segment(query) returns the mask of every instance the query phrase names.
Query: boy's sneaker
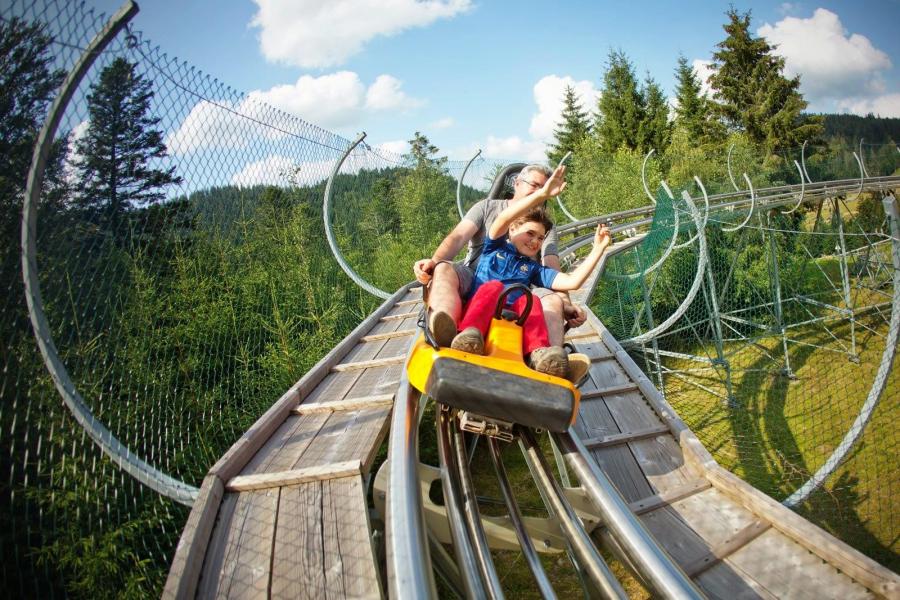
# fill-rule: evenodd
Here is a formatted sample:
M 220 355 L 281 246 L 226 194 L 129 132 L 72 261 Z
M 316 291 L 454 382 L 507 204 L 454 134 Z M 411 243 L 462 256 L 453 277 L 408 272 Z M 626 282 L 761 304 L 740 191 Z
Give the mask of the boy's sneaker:
M 429 321 L 429 328 L 436 343 L 441 347 L 450 347 L 453 340 L 457 333 L 457 327 L 453 318 L 447 313 L 443 311 L 436 311 L 431 313 Z
M 567 378 L 568 379 L 577 386 L 587 374 L 591 365 L 591 360 L 587 355 L 580 353 L 573 353 L 568 355 L 568 366 L 569 368 Z
M 475 327 L 468 327 L 454 337 L 450 346 L 452 349 L 473 354 L 484 355 L 484 339 L 480 330 Z
M 562 346 L 549 346 L 551 347 L 538 348 L 531 352 L 529 359 L 529 367 L 539 372 L 558 377 L 565 378 L 569 371 L 569 362 L 568 357 Z

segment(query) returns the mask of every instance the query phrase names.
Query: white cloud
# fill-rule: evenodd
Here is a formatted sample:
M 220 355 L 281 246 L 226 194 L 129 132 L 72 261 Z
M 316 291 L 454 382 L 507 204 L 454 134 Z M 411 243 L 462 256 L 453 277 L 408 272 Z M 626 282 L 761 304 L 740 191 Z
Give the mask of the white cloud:
M 368 109 L 383 111 L 399 109 L 405 110 L 421 106 L 423 101 L 410 97 L 401 90 L 402 82 L 398 79 L 389 75 L 379 75 L 367 91 L 365 105 Z
M 423 103 L 406 95 L 402 90 L 402 82 L 391 75 L 381 75 L 367 88 L 356 73 L 347 70 L 317 77 L 303 75 L 293 84 L 280 85 L 267 90 L 253 90 L 240 103 L 201 101 L 195 105 L 176 131 L 167 136 L 165 143 L 172 154 L 183 154 L 204 148 L 214 147 L 243 148 L 260 137 L 276 139 L 285 135 L 277 126 L 278 116 L 272 113 L 272 108 L 288 113 L 317 126 L 331 130 L 357 125 L 371 112 L 412 109 Z M 259 122 L 276 125 L 267 128 Z
M 884 80 L 881 72 L 892 67 L 891 61 L 886 53 L 874 47 L 868 38 L 859 34 L 848 34 L 836 13 L 818 7 L 810 18 L 787 17 L 773 25 L 766 23 L 756 31 L 777 47 L 775 53 L 785 58 L 785 74 L 790 77 L 801 75 L 801 90 L 811 103 L 828 99 L 842 99 L 875 95 L 884 92 Z
M 260 49 L 267 60 L 307 68 L 318 68 L 339 65 L 362 50 L 366 43 L 378 36 L 391 36 L 410 28 L 427 26 L 440 19 L 451 18 L 472 8 L 472 0 L 330 0 L 326 2 L 319 0 L 255 0 L 258 10 L 250 25 L 259 28 Z
M 451 117 L 445 117 L 432 122 L 428 126 L 429 129 L 437 129 L 437 130 L 450 128 L 456 123 Z
M 707 60 L 695 59 L 692 63 L 693 72 L 697 77 L 701 87 L 700 92 L 702 95 L 710 97 L 712 96 L 712 88 L 709 82 L 709 78 L 714 72 L 712 66 L 712 62 Z
M 566 85 L 573 87 L 582 109 L 590 114 L 594 108 L 600 93 L 588 80 L 576 81 L 570 76 L 561 77 L 554 75 L 549 75 L 542 78 L 534 85 L 533 92 L 534 99 L 537 105 L 538 111 L 532 118 L 529 131 L 533 138 L 546 141 L 552 139 L 554 130 L 558 124 L 562 113 Z
M 289 158 L 278 155 L 273 155 L 261 160 L 248 164 L 239 172 L 232 176 L 231 183 L 241 187 L 249 187 L 257 185 L 265 185 L 288 186 L 290 177 L 295 169 L 295 163 Z
M 861 98 L 845 99 L 838 102 L 838 107 L 840 111 L 860 115 L 865 115 L 871 113 L 877 116 L 888 118 L 900 118 L 900 93 L 892 93 L 870 98 Z
M 78 175 L 75 164 L 81 157 L 77 149 L 77 143 L 86 136 L 90 125 L 90 120 L 84 120 L 80 122 L 69 132 L 66 143 L 67 147 L 65 161 L 63 168 L 63 177 L 69 184 L 74 185 L 77 183 Z
M 488 136 L 487 140 L 482 146 L 484 149 L 484 156 L 491 157 L 518 159 L 529 161 L 546 161 L 546 155 L 545 154 L 546 146 L 543 142 L 524 140 L 517 136 L 501 138 L 493 136 Z
M 301 76 L 296 83 L 276 86 L 267 91 L 252 91 L 248 97 L 265 103 L 325 128 L 342 127 L 356 122 L 366 94 L 366 89 L 356 72 L 342 71 L 336 73 L 315 77 L 307 75 Z
M 409 148 L 409 145 L 407 141 L 399 140 L 389 141 L 378 144 L 374 147 L 377 151 L 381 151 L 385 153 L 397 155 L 402 155 L 408 152 Z

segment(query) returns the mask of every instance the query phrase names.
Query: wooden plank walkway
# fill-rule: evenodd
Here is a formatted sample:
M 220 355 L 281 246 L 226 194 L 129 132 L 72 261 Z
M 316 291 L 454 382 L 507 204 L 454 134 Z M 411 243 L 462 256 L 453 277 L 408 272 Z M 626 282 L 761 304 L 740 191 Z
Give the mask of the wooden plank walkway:
M 382 597 L 384 593 L 371 540 L 366 494 L 370 466 L 388 428 L 391 405 L 421 303 L 420 290 L 402 289 L 378 309 L 284 395 L 209 471 L 178 546 L 164 592 L 165 598 Z M 603 325 L 590 313 L 588 322 L 567 334 L 567 339 L 593 359 L 575 431 L 585 441 L 592 459 L 604 470 L 662 546 L 710 598 L 900 598 L 900 578 L 719 467 Z M 589 505 L 576 489 L 568 491 L 581 510 Z

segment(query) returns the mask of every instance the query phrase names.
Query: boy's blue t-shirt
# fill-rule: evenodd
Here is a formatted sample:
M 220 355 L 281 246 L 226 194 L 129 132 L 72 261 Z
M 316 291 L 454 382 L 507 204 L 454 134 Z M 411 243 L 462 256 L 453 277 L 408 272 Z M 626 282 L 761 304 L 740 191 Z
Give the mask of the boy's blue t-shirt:
M 477 289 L 487 281 L 498 280 L 507 285 L 519 283 L 547 288 L 551 288 L 554 279 L 559 271 L 542 265 L 533 259 L 518 253 L 514 245 L 504 236 L 499 239 L 491 239 L 488 235 L 485 239 L 483 252 L 479 261 L 467 299 L 472 297 Z M 518 291 L 510 294 L 507 298 L 507 302 L 514 302 L 523 293 Z

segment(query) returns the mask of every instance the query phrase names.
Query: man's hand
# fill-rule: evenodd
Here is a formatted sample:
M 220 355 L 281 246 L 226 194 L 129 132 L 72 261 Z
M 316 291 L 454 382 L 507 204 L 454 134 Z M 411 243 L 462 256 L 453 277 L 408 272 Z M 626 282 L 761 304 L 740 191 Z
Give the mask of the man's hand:
M 562 193 L 566 186 L 565 177 L 566 166 L 560 164 L 554 171 L 549 179 L 545 183 L 540 192 L 543 198 L 548 199 L 557 196 Z
M 427 259 L 422 259 L 416 262 L 413 267 L 414 273 L 417 280 L 424 285 L 426 285 L 431 281 L 436 263 L 432 258 L 425 258 Z
M 585 323 L 587 317 L 584 309 L 570 302 L 565 302 L 563 309 L 566 322 L 570 328 L 576 328 Z

